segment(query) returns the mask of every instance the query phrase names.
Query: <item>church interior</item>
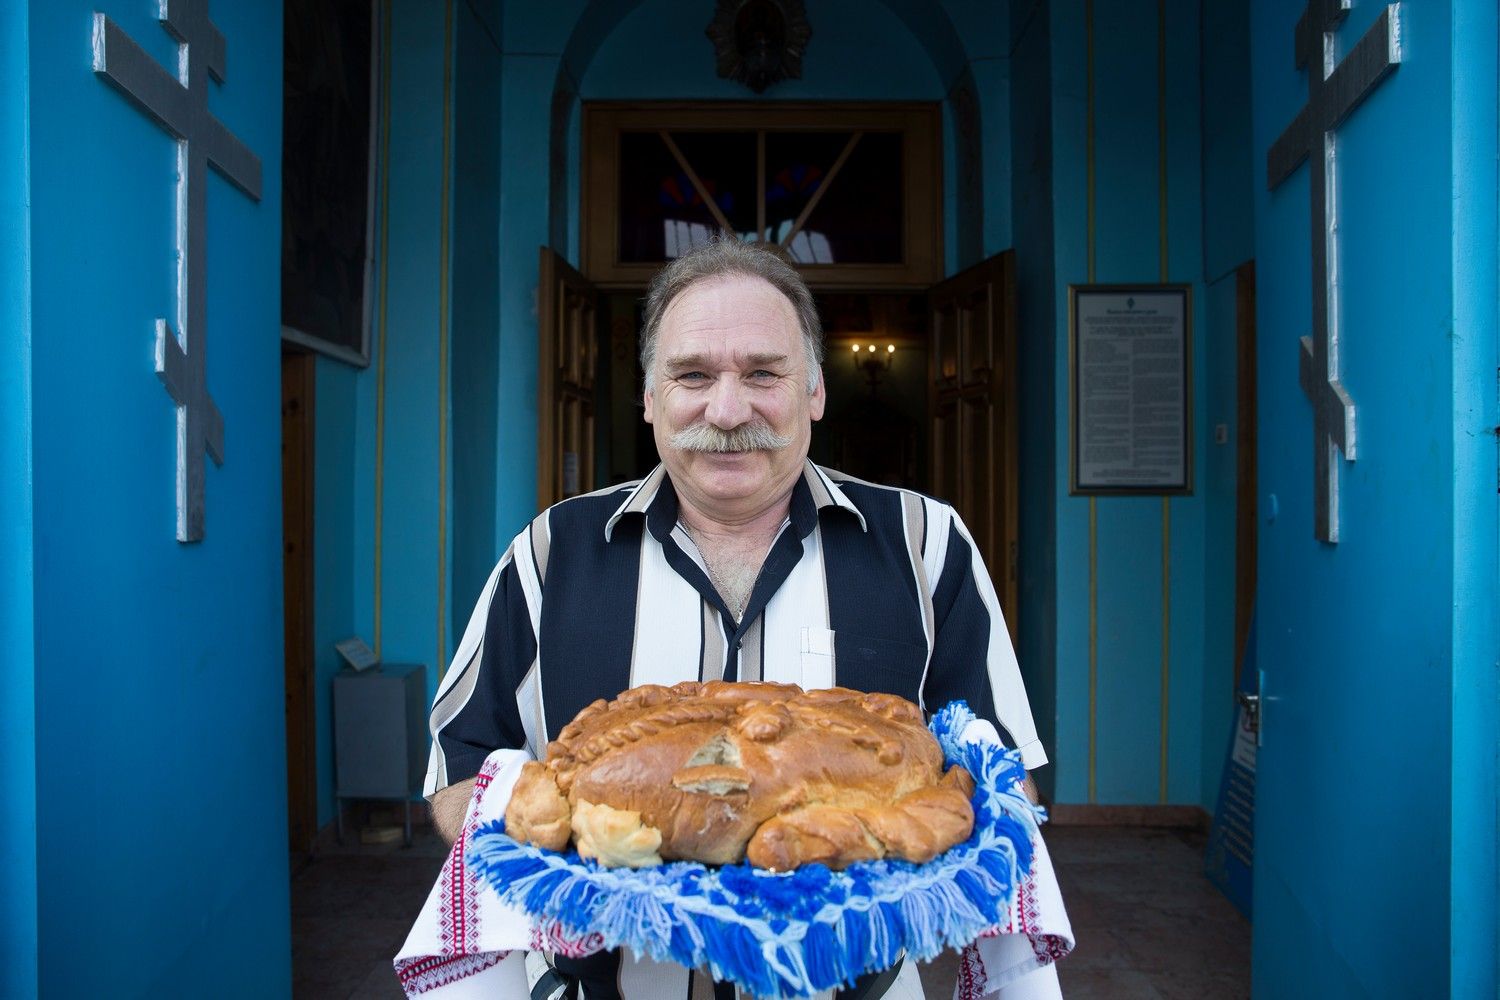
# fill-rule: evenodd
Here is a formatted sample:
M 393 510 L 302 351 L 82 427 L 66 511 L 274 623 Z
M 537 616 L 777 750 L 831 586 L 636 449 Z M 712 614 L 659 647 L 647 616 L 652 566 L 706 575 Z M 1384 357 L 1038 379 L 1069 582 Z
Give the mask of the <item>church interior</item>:
M 814 462 L 951 501 L 971 526 L 997 589 L 1050 764 L 1035 773 L 1079 947 L 1059 967 L 1068 997 L 1495 996 L 1497 987 L 1500 555 L 1495 485 L 1499 251 L 1497 11 L 1487 2 L 1096 0 L 230 0 L 23 0 L 0 12 L 0 272 L 7 371 L 1 382 L 0 557 L 0 765 L 20 806 L 0 829 L 0 949 L 16 996 L 400 996 L 389 962 L 442 860 L 420 796 L 429 706 L 493 566 L 517 531 L 550 502 L 645 476 L 658 460 L 641 412 L 641 301 L 652 272 L 718 231 L 780 244 L 810 283 L 825 330 L 827 411 L 812 433 Z M 955 971 L 940 961 L 923 973 L 929 996 L 949 996 Z

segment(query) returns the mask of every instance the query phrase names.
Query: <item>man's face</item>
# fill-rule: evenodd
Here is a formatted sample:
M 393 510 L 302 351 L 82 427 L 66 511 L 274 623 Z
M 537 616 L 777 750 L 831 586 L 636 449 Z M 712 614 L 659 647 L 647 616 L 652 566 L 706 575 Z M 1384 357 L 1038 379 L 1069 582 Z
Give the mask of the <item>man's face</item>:
M 792 303 L 765 280 L 745 274 L 699 281 L 677 296 L 663 315 L 658 334 L 653 387 L 644 396 L 645 420 L 652 425 L 657 449 L 681 497 L 699 511 L 717 519 L 732 520 L 756 516 L 787 494 L 800 474 L 809 448 L 811 422 L 822 417 L 825 398 L 821 376 L 813 392 L 808 392 L 808 360 Z M 783 448 L 749 445 L 746 450 L 706 451 L 697 448 L 727 443 L 712 430 L 786 439 Z

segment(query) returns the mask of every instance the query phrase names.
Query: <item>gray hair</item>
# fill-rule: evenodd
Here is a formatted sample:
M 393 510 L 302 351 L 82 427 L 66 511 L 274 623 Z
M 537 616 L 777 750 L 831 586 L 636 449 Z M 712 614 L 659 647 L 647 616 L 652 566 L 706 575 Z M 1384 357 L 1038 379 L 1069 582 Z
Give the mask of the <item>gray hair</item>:
M 808 370 L 807 387 L 809 394 L 816 390 L 823 360 L 823 335 L 814 299 L 807 285 L 780 248 L 774 244 L 742 242 L 731 234 L 721 234 L 669 263 L 654 277 L 647 294 L 644 323 L 640 345 L 640 358 L 645 374 L 645 388 L 648 392 L 654 386 L 654 367 L 658 337 L 663 316 L 672 302 L 695 283 L 736 274 L 762 278 L 788 299 L 796 314 L 803 340 Z

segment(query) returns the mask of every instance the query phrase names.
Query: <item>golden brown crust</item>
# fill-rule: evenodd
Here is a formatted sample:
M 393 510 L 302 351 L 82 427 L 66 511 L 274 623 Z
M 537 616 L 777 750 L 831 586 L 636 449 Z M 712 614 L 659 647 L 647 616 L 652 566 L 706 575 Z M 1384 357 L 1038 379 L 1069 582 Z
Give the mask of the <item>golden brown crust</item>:
M 571 835 L 571 806 L 559 791 L 553 772 L 540 762 L 528 761 L 524 766 L 506 809 L 506 827 L 513 837 L 529 841 L 547 849 L 560 851 L 565 848 Z
M 659 836 L 659 857 L 725 864 L 748 857 L 755 866 L 784 869 L 815 860 L 840 868 L 856 861 L 891 856 L 922 863 L 968 836 L 972 827 L 971 780 L 960 768 L 943 775 L 941 751 L 916 706 L 898 697 L 837 688 L 805 692 L 791 684 L 713 682 L 638 686 L 611 702 L 588 705 L 548 746 L 546 762 L 525 765 L 505 817 L 511 835 L 557 851 L 566 845 L 566 829 L 604 863 L 654 863 L 640 847 Z M 595 809 L 580 829 L 579 803 L 609 807 L 607 824 Z

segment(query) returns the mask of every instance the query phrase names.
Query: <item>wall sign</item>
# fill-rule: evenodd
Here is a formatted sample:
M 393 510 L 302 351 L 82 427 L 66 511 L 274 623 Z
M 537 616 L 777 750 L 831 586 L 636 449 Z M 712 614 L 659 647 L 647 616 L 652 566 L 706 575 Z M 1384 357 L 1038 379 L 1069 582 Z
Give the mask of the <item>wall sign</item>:
M 1190 494 L 1192 471 L 1190 344 L 1191 293 L 1189 285 L 1074 285 L 1069 287 L 1071 482 L 1072 494 Z

